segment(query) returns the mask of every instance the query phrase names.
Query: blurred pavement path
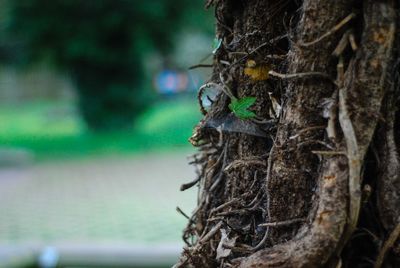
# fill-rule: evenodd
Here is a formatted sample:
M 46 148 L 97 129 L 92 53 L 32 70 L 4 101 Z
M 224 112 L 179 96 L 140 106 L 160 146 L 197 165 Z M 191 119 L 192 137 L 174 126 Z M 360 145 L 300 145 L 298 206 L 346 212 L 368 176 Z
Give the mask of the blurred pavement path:
M 184 192 L 179 191 L 180 185 L 194 178 L 194 169 L 186 163 L 191 151 L 168 153 L 151 153 L 143 155 L 106 157 L 91 159 L 45 162 L 22 169 L 0 169 L 0 254 L 3 248 L 31 245 L 47 246 L 64 244 L 71 245 L 133 245 L 146 246 L 167 244 L 182 245 L 181 234 L 187 221 L 174 210 L 178 206 L 189 215 L 196 203 L 196 189 L 191 189 Z

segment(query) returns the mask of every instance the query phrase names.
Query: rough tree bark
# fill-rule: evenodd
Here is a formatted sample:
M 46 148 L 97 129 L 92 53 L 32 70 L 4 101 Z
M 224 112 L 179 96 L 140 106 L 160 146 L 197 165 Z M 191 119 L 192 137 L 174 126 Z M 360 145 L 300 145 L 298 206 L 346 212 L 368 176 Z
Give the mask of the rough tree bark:
M 399 2 L 394 0 L 339 0 L 335 1 L 313 0 L 209 0 L 207 6 L 214 5 L 217 29 L 216 35 L 221 44 L 215 52 L 212 78 L 199 92 L 200 105 L 207 86 L 219 93 L 208 110 L 201 106 L 204 117 L 195 129 L 191 142 L 200 149 L 193 162 L 199 169 L 198 178 L 193 182 L 182 186 L 182 190 L 195 185 L 199 186 L 198 205 L 190 218 L 183 237 L 186 244 L 176 267 L 400 267 L 400 162 L 398 150 L 400 146 L 400 67 Z M 250 109 L 256 114 L 245 119 L 228 104 L 251 96 L 257 99 Z

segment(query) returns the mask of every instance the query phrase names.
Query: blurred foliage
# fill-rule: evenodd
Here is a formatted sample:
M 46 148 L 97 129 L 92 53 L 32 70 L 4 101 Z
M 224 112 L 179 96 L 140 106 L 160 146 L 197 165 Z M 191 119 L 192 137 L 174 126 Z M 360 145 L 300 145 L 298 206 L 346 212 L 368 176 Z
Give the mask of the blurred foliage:
M 12 60 L 20 66 L 44 60 L 53 64 L 62 70 L 70 72 L 77 88 L 79 99 L 79 108 L 84 120 L 90 129 L 98 131 L 130 127 L 135 117 L 149 104 L 153 96 L 150 90 L 145 91 L 144 81 L 146 75 L 143 70 L 143 62 L 150 53 L 158 50 L 165 55 L 172 48 L 174 37 L 184 28 L 195 28 L 212 32 L 211 16 L 202 10 L 202 1 L 184 0 L 84 0 L 8 0 L 7 7 L 10 12 L 6 29 L 6 39 L 8 40 L 10 53 L 2 53 L 6 55 L 13 55 Z
M 64 102 L 47 102 L 41 101 L 18 105 L 1 105 L 0 110 L 0 144 L 5 148 L 23 148 L 39 159 L 83 157 L 109 153 L 114 154 L 121 154 L 156 149 L 171 149 L 189 145 L 187 139 L 191 134 L 191 130 L 201 117 L 197 108 L 190 99 L 176 99 L 154 104 L 137 117 L 135 127 L 129 131 L 115 131 L 104 133 L 87 133 L 83 124 L 76 114 L 72 103 Z

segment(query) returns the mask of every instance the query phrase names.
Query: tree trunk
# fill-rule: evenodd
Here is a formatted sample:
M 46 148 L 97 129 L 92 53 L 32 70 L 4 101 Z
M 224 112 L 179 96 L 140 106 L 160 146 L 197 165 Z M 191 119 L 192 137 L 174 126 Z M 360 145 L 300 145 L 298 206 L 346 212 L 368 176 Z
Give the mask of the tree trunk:
M 214 5 L 217 29 L 216 37 L 222 43 L 215 49 L 213 75 L 209 83 L 202 87 L 199 93 L 200 105 L 208 87 L 218 93 L 208 110 L 201 106 L 204 117 L 195 129 L 191 142 L 200 149 L 193 162 L 199 169 L 199 178 L 193 182 L 182 186 L 183 190 L 194 185 L 199 184 L 198 205 L 190 219 L 183 238 L 186 244 L 177 267 L 400 267 L 400 165 L 398 151 L 400 145 L 399 78 L 400 60 L 399 2 L 394 0 L 336 1 L 312 0 L 251 0 L 245 1 L 223 0 L 210 0 L 207 5 Z M 254 105 L 249 97 L 256 97 Z

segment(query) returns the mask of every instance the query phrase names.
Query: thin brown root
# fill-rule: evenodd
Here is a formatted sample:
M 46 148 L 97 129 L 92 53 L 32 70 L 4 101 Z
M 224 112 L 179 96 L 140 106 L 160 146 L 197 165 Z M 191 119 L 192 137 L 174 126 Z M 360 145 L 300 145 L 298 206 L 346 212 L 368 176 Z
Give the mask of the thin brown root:
M 298 218 L 296 219 L 292 219 L 283 221 L 275 222 L 271 222 L 260 224 L 259 225 L 259 226 L 264 227 L 275 227 L 291 225 L 291 224 L 303 222 L 307 219 L 305 218 Z
M 197 184 L 200 180 L 200 177 L 197 178 L 191 182 L 187 183 L 181 185 L 180 190 L 180 191 L 184 191 L 192 187 Z
M 300 79 L 310 77 L 322 77 L 327 79 L 332 80 L 330 76 L 328 74 L 320 72 L 306 72 L 302 73 L 286 74 L 279 73 L 275 71 L 271 70 L 270 72 L 269 70 L 269 75 L 279 78 L 284 79 Z
M 383 246 L 380 251 L 374 266 L 374 268 L 378 268 L 382 267 L 385 257 L 389 249 L 390 249 L 394 246 L 395 242 L 399 239 L 400 233 L 400 218 L 399 216 L 398 223 L 385 242 Z
M 331 29 L 316 39 L 312 41 L 308 42 L 304 42 L 304 43 L 301 42 L 297 45 L 304 47 L 310 46 L 315 44 L 319 42 L 338 31 L 340 29 L 350 21 L 354 18 L 356 17 L 356 15 L 355 13 L 351 13 Z

